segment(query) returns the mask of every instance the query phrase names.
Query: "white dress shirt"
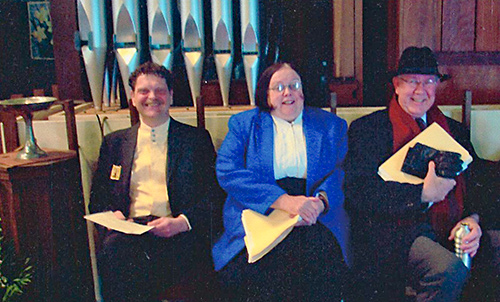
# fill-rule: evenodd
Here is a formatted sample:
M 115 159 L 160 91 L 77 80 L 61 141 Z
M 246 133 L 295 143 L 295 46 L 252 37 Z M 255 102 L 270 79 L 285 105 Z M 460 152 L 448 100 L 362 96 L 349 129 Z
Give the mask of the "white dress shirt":
M 167 122 L 159 126 L 152 128 L 141 122 L 138 132 L 137 142 L 132 169 L 130 187 L 131 206 L 130 211 L 130 217 L 136 217 L 152 215 L 160 217 L 172 216 L 169 202 L 166 182 L 167 164 L 167 147 L 168 131 L 170 122 L 170 118 Z

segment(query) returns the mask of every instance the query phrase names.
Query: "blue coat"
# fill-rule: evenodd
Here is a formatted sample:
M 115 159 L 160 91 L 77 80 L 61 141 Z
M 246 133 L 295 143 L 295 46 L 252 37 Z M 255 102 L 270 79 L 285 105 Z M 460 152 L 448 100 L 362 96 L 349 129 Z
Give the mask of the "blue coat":
M 222 236 L 214 246 L 212 252 L 216 271 L 220 270 L 245 247 L 244 240 L 244 231 L 241 220 L 241 212 L 247 208 L 266 215 L 270 207 L 285 191 L 278 186 L 274 178 L 273 161 L 274 148 L 273 127 L 273 121 L 271 115 L 256 108 L 233 116 L 229 121 L 229 131 L 218 153 L 216 165 L 217 177 L 221 186 L 228 194 L 223 210 L 224 232 Z M 343 175 L 341 165 L 347 150 L 347 125 L 344 120 L 328 112 L 316 108 L 306 107 L 303 112 L 303 126 L 307 151 L 307 175 L 306 188 L 308 196 L 313 196 L 319 191 L 325 191 L 329 197 L 330 210 L 326 215 L 320 216 L 320 221 L 331 230 L 339 242 L 345 255 L 347 250 L 348 219 L 343 208 L 344 195 L 342 191 Z

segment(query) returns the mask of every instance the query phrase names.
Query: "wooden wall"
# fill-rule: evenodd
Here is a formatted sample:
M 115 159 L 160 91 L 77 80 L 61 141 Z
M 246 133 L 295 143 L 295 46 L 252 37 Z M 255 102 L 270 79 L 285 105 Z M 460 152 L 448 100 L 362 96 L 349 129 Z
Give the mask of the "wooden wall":
M 439 88 L 438 97 L 439 104 L 461 104 L 464 90 L 472 90 L 474 104 L 481 104 L 500 103 L 500 1 L 492 0 L 390 0 L 389 5 L 388 47 L 387 54 L 388 67 L 391 71 L 396 68 L 398 58 L 404 49 L 409 46 L 428 46 L 436 52 L 440 66 L 440 71 L 451 75 L 452 79 L 443 83 Z

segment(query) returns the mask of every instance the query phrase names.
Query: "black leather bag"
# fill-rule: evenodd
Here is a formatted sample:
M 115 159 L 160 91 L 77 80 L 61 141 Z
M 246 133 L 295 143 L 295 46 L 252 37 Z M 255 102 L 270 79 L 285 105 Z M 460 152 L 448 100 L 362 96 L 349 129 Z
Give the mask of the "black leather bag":
M 418 143 L 415 146 L 409 149 L 401 170 L 406 173 L 424 179 L 428 171 L 428 165 L 430 161 L 434 161 L 436 168 L 436 175 L 446 178 L 453 178 L 459 175 L 463 170 L 463 162 L 460 158 L 461 156 L 459 153 L 447 151 L 440 151 L 426 145 Z

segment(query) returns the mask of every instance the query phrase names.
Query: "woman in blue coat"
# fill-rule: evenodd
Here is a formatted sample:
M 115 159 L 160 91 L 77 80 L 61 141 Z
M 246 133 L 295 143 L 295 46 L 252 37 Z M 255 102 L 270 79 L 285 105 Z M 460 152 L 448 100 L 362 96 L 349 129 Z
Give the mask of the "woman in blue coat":
M 212 249 L 215 266 L 227 294 L 227 301 L 340 301 L 343 282 L 346 278 L 346 268 L 342 251 L 346 252 L 348 219 L 344 212 L 342 187 L 343 177 L 341 165 L 347 149 L 346 136 L 347 125 L 345 121 L 326 111 L 305 106 L 301 79 L 297 72 L 287 63 L 279 63 L 271 66 L 264 71 L 257 85 L 256 92 L 257 108 L 233 116 L 229 122 L 229 131 L 218 153 L 216 168 L 218 180 L 228 195 L 224 207 L 224 233 Z M 281 209 L 293 215 L 300 215 L 302 219 L 290 234 L 270 252 L 255 263 L 248 264 L 241 215 L 245 208 L 267 215 L 274 209 Z

